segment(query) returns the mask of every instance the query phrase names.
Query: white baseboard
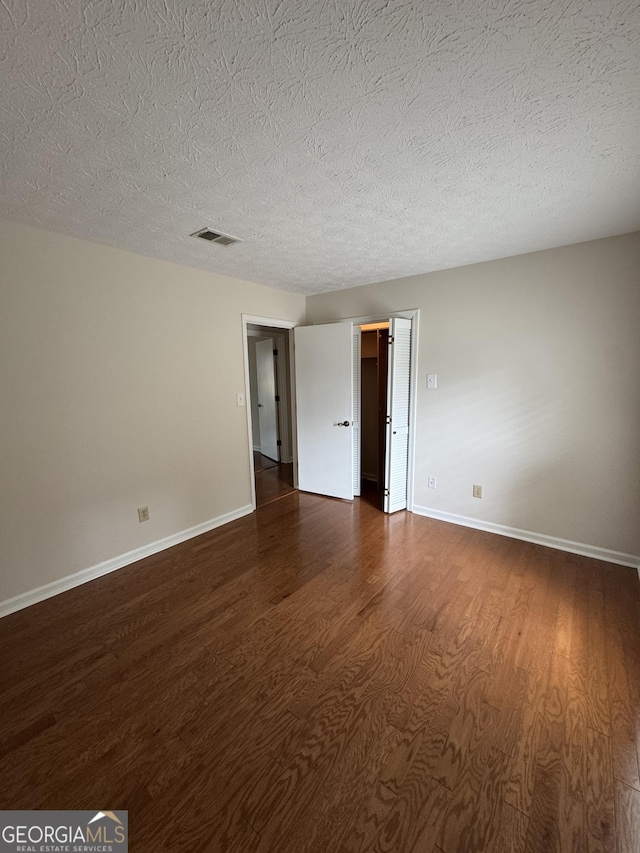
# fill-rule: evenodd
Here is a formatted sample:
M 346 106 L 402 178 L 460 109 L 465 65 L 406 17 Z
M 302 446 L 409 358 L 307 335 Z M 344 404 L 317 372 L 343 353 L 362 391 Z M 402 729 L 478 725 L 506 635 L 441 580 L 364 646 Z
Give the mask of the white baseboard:
M 250 504 L 164 538 L 148 544 L 116 557 L 21 594 L 0 603 L 0 618 L 19 610 L 131 564 L 137 561 L 207 532 L 251 513 L 254 509 Z
M 488 522 L 478 519 L 432 509 L 414 504 L 412 511 L 416 514 L 434 519 L 504 536 L 604 561 L 637 568 L 640 577 L 640 555 L 633 555 L 537 533 Z

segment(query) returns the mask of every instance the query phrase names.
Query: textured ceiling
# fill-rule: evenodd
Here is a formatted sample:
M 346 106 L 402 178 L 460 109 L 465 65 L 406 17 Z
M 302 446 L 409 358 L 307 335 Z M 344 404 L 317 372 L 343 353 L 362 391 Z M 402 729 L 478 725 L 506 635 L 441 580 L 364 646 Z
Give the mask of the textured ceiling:
M 640 229 L 640 3 L 636 0 L 348 0 L 0 0 L 0 180 L 0 216 L 170 260 L 303 293 L 331 290 Z M 224 249 L 186 236 L 206 225 L 243 239 L 243 243 Z

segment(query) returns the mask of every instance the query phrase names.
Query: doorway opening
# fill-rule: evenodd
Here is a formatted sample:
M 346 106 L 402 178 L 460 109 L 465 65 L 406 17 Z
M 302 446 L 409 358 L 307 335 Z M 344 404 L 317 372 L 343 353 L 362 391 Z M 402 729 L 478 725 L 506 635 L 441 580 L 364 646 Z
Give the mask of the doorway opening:
M 385 485 L 387 390 L 389 321 L 377 324 L 367 324 L 360 327 L 360 405 L 360 498 L 382 510 Z
M 298 487 L 303 491 L 349 500 L 361 495 L 364 478 L 367 493 L 372 482 L 375 498 L 382 497 L 382 509 L 386 514 L 411 508 L 414 434 L 416 357 L 418 311 L 407 311 L 380 318 L 356 318 L 330 323 L 296 327 L 295 332 L 295 354 Z M 365 378 L 365 405 L 373 414 L 365 413 L 367 436 L 361 443 L 362 418 L 361 413 L 363 361 Z M 375 336 L 365 336 L 365 360 L 361 356 L 362 334 L 374 330 Z M 362 465 L 362 448 L 368 456 Z
M 250 429 L 252 453 L 252 473 L 254 506 L 259 507 L 285 496 L 295 491 L 294 478 L 294 447 L 291 398 L 290 335 L 287 327 L 250 321 L 246 317 L 245 328 L 245 351 L 248 380 L 247 388 L 248 422 Z

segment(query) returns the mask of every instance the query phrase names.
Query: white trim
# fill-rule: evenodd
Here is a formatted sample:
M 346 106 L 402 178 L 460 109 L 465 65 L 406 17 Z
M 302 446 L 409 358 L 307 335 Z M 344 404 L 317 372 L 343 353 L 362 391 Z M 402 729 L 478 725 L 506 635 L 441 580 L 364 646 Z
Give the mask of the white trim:
M 293 464 L 293 485 L 296 490 L 299 486 L 298 477 L 297 451 L 297 408 L 296 385 L 295 347 L 294 334 L 294 327 L 289 329 L 288 351 L 289 353 L 289 389 L 291 432 L 291 461 Z
M 214 529 L 251 513 L 253 509 L 249 504 L 200 524 L 143 546 L 121 555 L 16 596 L 0 603 L 0 618 L 107 574 L 154 554 Z
M 633 555 L 573 541 L 493 523 L 478 519 L 432 509 L 423 506 L 413 505 L 413 512 L 419 515 L 446 522 L 451 523 L 532 543 L 571 553 L 638 569 L 640 576 L 640 555 Z
M 410 378 L 410 405 L 407 486 L 407 508 L 413 508 L 415 475 L 415 455 L 417 428 L 417 408 L 419 365 L 418 366 L 420 310 L 418 309 L 412 312 L 405 312 L 411 315 L 412 324 L 411 333 L 411 355 Z M 399 316 L 397 313 L 390 316 Z
M 285 329 L 291 329 L 301 324 L 297 321 L 293 321 L 245 314 L 243 313 L 242 315 L 243 325 L 257 325 Z
M 377 323 L 388 322 L 391 317 L 398 317 L 408 319 L 412 319 L 419 315 L 420 309 L 404 309 L 406 310 L 381 312 L 375 315 L 368 315 L 355 317 L 343 318 L 352 321 L 354 325 L 362 325 L 372 323 Z M 318 324 L 333 321 L 318 321 Z M 334 322 L 342 322 L 339 319 Z

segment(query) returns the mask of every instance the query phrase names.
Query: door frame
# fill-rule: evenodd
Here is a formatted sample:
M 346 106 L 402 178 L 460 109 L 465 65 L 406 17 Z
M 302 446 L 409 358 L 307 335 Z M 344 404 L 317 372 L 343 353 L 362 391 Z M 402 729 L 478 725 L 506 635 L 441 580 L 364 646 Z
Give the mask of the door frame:
M 245 314 L 241 315 L 242 327 L 245 390 L 245 404 L 247 421 L 251 498 L 252 511 L 255 511 L 257 506 L 255 484 L 255 473 L 253 457 L 253 433 L 251 415 L 251 397 L 249 368 L 248 325 L 254 325 L 280 329 L 288 336 L 289 368 L 289 399 L 290 407 L 288 413 L 291 425 L 291 437 L 292 441 L 291 452 L 293 463 L 293 482 L 294 488 L 298 489 L 297 460 L 297 434 L 295 416 L 295 365 L 293 355 L 293 330 L 300 322 Z
M 303 324 L 299 322 L 246 314 L 241 314 L 242 328 L 245 386 L 245 398 L 247 422 L 251 497 L 252 511 L 256 510 L 255 473 L 253 459 L 253 439 L 251 417 L 248 343 L 247 339 L 248 325 L 255 325 L 281 329 L 288 334 L 289 351 L 290 399 L 290 408 L 289 415 L 291 419 L 293 472 L 293 486 L 298 489 L 297 456 L 297 436 L 293 328 Z M 407 510 L 414 512 L 416 418 L 417 389 L 418 385 L 418 350 L 420 309 L 409 309 L 399 311 L 377 312 L 376 314 L 353 317 L 345 317 L 320 321 L 311 325 L 332 322 L 351 322 L 355 325 L 388 321 L 391 317 L 403 317 L 412 320 L 410 392 L 411 408 L 410 412 L 407 483 Z
M 319 325 L 331 322 L 351 322 L 356 326 L 371 323 L 385 322 L 393 318 L 403 318 L 412 320 L 411 349 L 410 387 L 410 405 L 407 483 L 407 511 L 414 512 L 415 451 L 416 415 L 418 372 L 418 349 L 420 309 L 409 309 L 398 311 L 379 312 L 373 315 L 344 317 L 337 319 L 319 321 L 313 325 Z

